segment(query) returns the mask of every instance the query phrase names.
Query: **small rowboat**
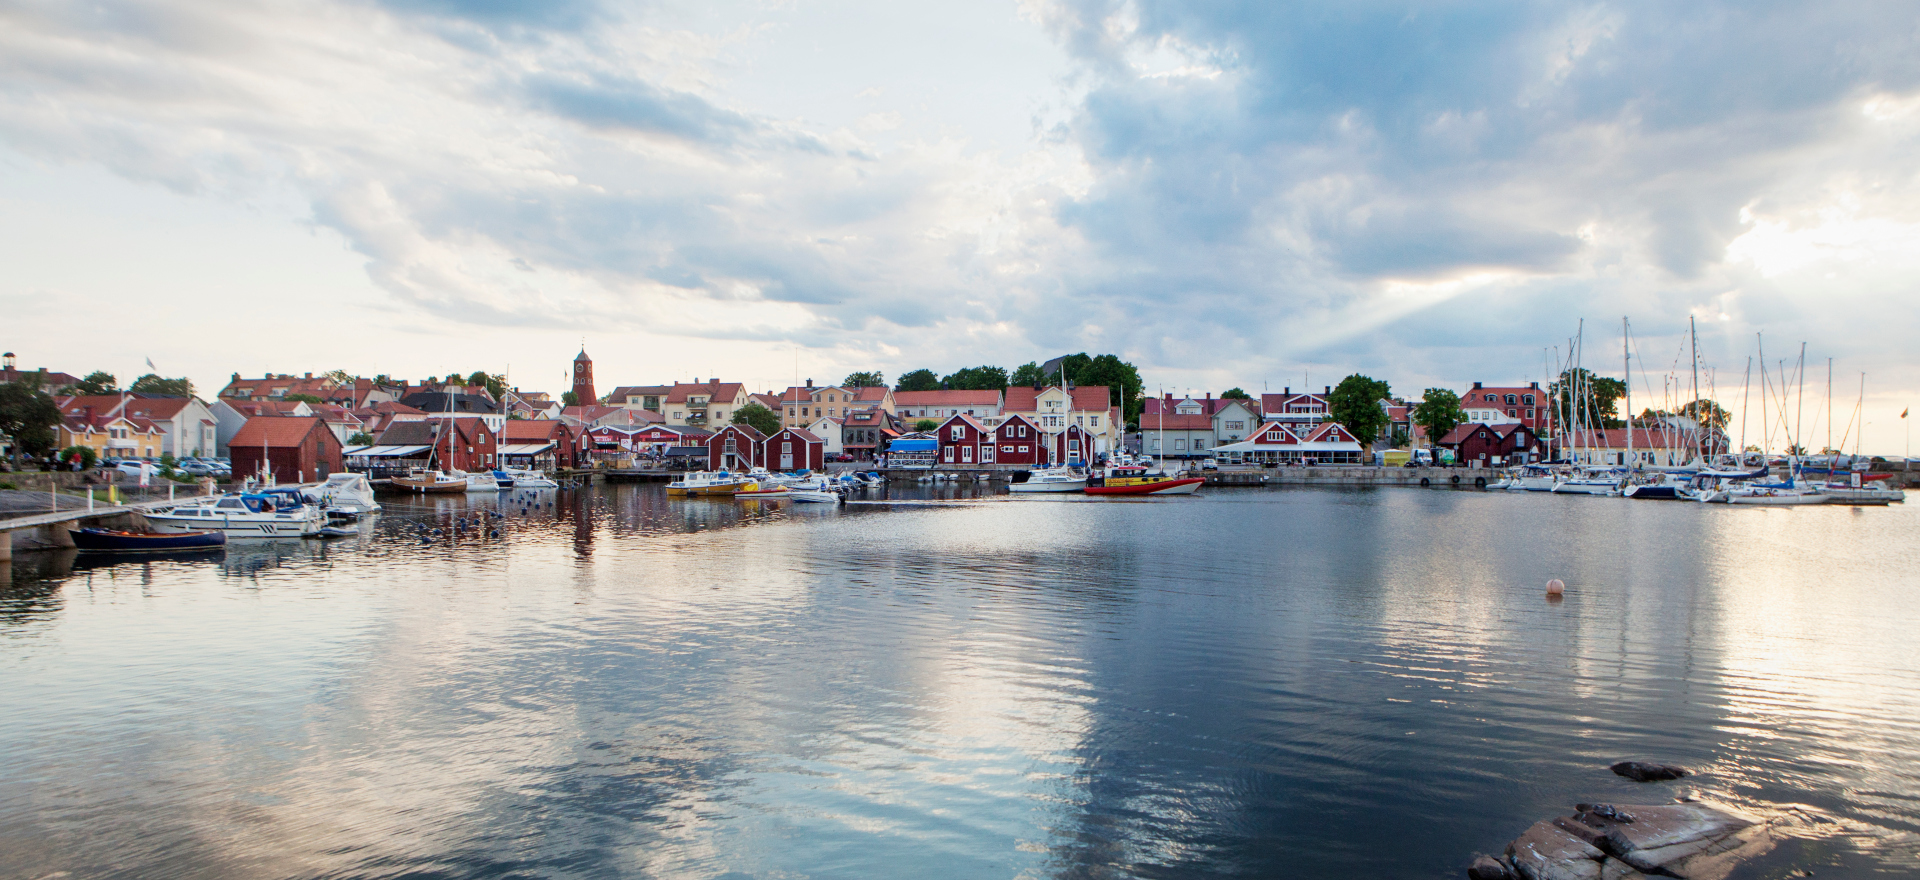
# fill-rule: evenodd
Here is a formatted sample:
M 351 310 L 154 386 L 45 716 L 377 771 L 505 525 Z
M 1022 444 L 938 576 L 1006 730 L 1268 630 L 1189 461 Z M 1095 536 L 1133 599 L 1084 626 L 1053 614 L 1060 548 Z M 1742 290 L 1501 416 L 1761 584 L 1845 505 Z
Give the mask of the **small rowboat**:
M 212 547 L 219 547 L 226 543 L 226 533 L 217 530 L 170 533 L 145 533 L 93 528 L 85 528 L 71 532 L 76 547 L 83 552 L 143 552 L 203 550 Z

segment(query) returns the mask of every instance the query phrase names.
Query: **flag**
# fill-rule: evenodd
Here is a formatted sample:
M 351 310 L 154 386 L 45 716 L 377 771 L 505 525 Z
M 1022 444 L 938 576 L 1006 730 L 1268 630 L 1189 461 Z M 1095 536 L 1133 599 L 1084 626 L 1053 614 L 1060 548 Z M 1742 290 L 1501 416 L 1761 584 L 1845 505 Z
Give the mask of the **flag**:
M 149 368 L 157 372 L 157 368 L 154 364 L 150 357 L 148 357 L 145 362 Z
M 1900 418 L 1905 419 L 1907 418 L 1909 413 L 1909 409 L 1903 409 L 1902 413 L 1900 414 Z

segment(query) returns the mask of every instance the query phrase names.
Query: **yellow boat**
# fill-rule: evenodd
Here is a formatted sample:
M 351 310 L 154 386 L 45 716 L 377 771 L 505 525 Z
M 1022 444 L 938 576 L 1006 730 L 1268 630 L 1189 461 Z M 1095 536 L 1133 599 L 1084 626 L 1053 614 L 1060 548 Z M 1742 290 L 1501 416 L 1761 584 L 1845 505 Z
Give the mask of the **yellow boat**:
M 679 480 L 668 484 L 666 491 L 669 496 L 731 496 L 737 491 L 758 487 L 755 482 L 744 476 L 723 472 L 689 472 Z

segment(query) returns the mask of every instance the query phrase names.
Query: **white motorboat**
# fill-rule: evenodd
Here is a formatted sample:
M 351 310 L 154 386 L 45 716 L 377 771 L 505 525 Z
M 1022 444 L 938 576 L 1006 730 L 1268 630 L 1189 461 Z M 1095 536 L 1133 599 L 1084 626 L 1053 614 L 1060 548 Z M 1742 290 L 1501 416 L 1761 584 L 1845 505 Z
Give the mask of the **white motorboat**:
M 1015 474 L 1014 481 L 1009 486 L 1009 492 L 1017 494 L 1060 493 L 1083 493 L 1087 485 L 1087 476 L 1067 468 L 1050 468 L 1025 473 L 1026 479 L 1021 479 L 1022 474 Z
M 1853 505 L 1884 505 L 1904 502 L 1904 491 L 1880 484 L 1856 487 L 1848 485 L 1827 485 L 1823 490 L 1830 503 Z
M 1559 480 L 1550 491 L 1556 494 L 1579 494 L 1609 496 L 1618 495 L 1621 489 L 1622 475 L 1606 470 L 1585 471 L 1580 470 Z
M 1750 484 L 1729 489 L 1725 494 L 1725 502 L 1730 504 L 1751 505 L 1786 506 L 1820 504 L 1828 503 L 1828 497 L 1816 488 L 1792 485 L 1768 484 Z
M 336 473 L 330 475 L 324 482 L 306 493 L 323 505 L 356 514 L 363 514 L 379 511 L 380 507 L 375 498 L 371 482 L 361 473 Z
M 800 503 L 844 503 L 846 497 L 825 477 L 816 477 L 788 485 L 788 496 L 792 501 Z
M 550 489 L 559 487 L 558 482 L 541 472 L 528 469 L 507 469 L 507 473 L 511 476 L 513 489 Z
M 145 517 L 152 531 L 167 533 L 195 532 L 213 530 L 224 532 L 230 538 L 297 538 L 319 533 L 327 524 L 327 518 L 317 505 L 290 503 L 285 495 L 246 494 L 212 497 L 166 510 L 146 513 Z
M 457 477 L 464 477 L 466 484 L 466 492 L 497 492 L 501 488 L 492 471 L 472 472 L 453 471 L 452 474 Z
M 1501 488 L 1511 491 L 1523 491 L 1552 492 L 1559 479 L 1553 467 L 1543 465 L 1531 464 L 1516 469 Z
M 467 481 L 463 476 L 426 468 L 414 468 L 405 476 L 392 478 L 393 486 L 415 492 L 444 494 L 463 492 L 467 491 Z

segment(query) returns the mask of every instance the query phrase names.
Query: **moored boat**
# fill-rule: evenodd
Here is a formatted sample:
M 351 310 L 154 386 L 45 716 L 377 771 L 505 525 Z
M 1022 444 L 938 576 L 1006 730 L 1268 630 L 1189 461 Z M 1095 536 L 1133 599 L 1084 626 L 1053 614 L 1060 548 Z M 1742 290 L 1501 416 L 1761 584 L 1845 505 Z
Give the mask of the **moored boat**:
M 665 490 L 669 496 L 731 496 L 744 487 L 757 485 L 743 475 L 725 471 L 713 472 L 696 471 L 685 474 L 681 479 L 668 484 Z
M 198 551 L 226 544 L 226 532 L 211 529 L 199 531 L 162 532 L 136 532 L 95 528 L 82 528 L 71 533 L 76 548 L 83 552 L 155 552 Z
M 1144 466 L 1122 466 L 1108 469 L 1107 474 L 1096 483 L 1089 483 L 1084 490 L 1086 494 L 1108 496 L 1169 495 L 1191 495 L 1205 482 L 1203 477 L 1175 477 L 1160 473 L 1149 473 Z
M 218 530 L 230 537 L 251 538 L 301 537 L 315 533 L 326 526 L 327 518 L 318 506 L 291 501 L 283 494 L 278 500 L 265 494 L 253 493 L 213 497 L 175 507 L 168 510 L 148 512 L 144 516 L 155 532 L 176 533 Z
M 837 488 L 825 477 L 816 477 L 790 485 L 788 489 L 791 500 L 798 503 L 830 503 L 837 504 L 846 502 L 842 491 Z
M 731 495 L 737 500 L 756 499 L 776 499 L 785 498 L 790 495 L 790 490 L 786 485 L 755 482 L 736 489 Z
M 309 495 L 331 508 L 356 514 L 364 514 L 378 511 L 381 507 L 375 499 L 371 484 L 364 475 L 356 473 L 336 473 L 331 475 L 319 486 L 308 491 Z
M 421 493 L 465 493 L 469 486 L 464 476 L 450 474 L 432 469 L 417 468 L 412 470 L 405 476 L 392 478 L 392 483 L 397 487 Z
M 1068 468 L 1057 467 L 1026 472 L 1018 472 L 1013 475 L 1013 481 L 1009 486 L 1009 492 L 1015 494 L 1060 493 L 1080 493 L 1087 488 L 1087 477 Z

